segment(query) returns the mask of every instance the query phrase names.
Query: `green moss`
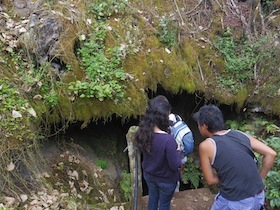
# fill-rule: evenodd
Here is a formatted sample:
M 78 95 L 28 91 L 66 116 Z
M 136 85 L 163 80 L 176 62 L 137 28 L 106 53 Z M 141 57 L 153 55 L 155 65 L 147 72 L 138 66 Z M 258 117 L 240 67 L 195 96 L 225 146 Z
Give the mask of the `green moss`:
M 170 90 L 175 93 L 177 93 L 182 90 L 184 90 L 190 93 L 194 92 L 195 90 L 195 86 L 192 75 L 192 68 L 183 60 L 179 58 L 175 51 L 174 51 L 170 54 L 169 54 L 165 52 L 163 54 L 163 62 L 164 66 L 162 74 L 161 83 L 166 89 Z
M 76 56 L 75 53 L 75 44 L 78 40 L 78 35 L 82 35 L 83 32 L 86 33 L 84 24 L 74 25 L 68 22 L 64 22 L 64 28 L 67 28 L 68 32 L 63 34 L 60 41 L 59 49 L 58 49 L 60 53 L 60 59 L 66 64 L 72 67 L 73 71 L 73 75 L 74 74 L 76 79 L 81 79 L 83 76 L 83 70 L 79 63 L 79 61 Z
M 224 60 L 216 55 L 210 44 L 201 38 L 214 42 L 218 33 L 222 34 L 223 29 L 219 14 L 222 12 L 220 8 L 217 4 L 213 3 L 215 13 L 210 15 L 213 21 L 209 30 L 196 33 L 196 37 L 190 36 L 186 28 L 180 28 L 180 42 L 178 46 L 170 47 L 171 53 L 167 53 L 157 34 L 159 21 L 162 16 L 174 11 L 174 5 L 167 2 L 157 1 L 149 1 L 148 0 L 131 2 L 131 7 L 127 7 L 124 13 L 115 15 L 107 18 L 106 23 L 112 28 L 108 32 L 105 46 L 108 47 L 118 46 L 123 43 L 129 47 L 125 54 L 122 66 L 127 74 L 127 80 L 124 82 L 127 87 L 125 94 L 124 101 L 111 101 L 109 100 L 101 101 L 94 99 L 78 99 L 68 93 L 67 84 L 71 81 L 75 81 L 85 77 L 84 71 L 79 60 L 76 55 L 75 48 L 78 41 L 78 36 L 85 34 L 92 33 L 91 28 L 85 22 L 85 17 L 80 16 L 73 13 L 69 9 L 71 5 L 53 5 L 54 10 L 62 9 L 62 13 L 68 18 L 61 18 L 60 21 L 64 28 L 67 28 L 67 33 L 63 33 L 60 39 L 60 43 L 57 49 L 59 58 L 66 64 L 72 67 L 72 71 L 66 72 L 60 80 L 67 85 L 57 88 L 58 96 L 58 104 L 54 106 L 46 105 L 44 101 L 36 100 L 32 102 L 39 116 L 41 116 L 49 122 L 58 122 L 62 119 L 75 120 L 80 120 L 87 123 L 95 119 L 102 118 L 106 119 L 115 114 L 122 117 L 131 116 L 136 116 L 144 112 L 147 101 L 147 97 L 146 90 L 156 91 L 159 84 L 168 91 L 174 94 L 184 91 L 191 93 L 198 91 L 203 91 L 208 99 L 214 98 L 222 103 L 236 103 L 238 107 L 241 107 L 253 88 L 246 88 L 238 90 L 236 94 L 232 94 L 226 89 L 221 89 L 216 75 L 224 75 Z M 88 9 L 86 4 L 80 3 L 75 6 L 84 10 Z M 272 93 L 268 90 L 261 90 L 262 95 Z M 185 6 L 184 3 L 177 2 L 179 7 Z M 92 16 L 85 12 L 86 18 L 92 18 Z M 278 109 L 276 105 L 270 105 L 274 109 Z M 268 102 L 264 100 L 263 105 L 267 106 Z M 69 18 L 75 18 L 74 22 L 70 20 Z M 275 101 L 277 101 L 277 94 L 271 97 L 276 97 Z M 173 16 L 178 18 L 177 13 Z M 195 6 L 194 2 L 191 6 Z
M 145 39 L 144 48 L 144 50 L 145 48 L 147 53 L 149 50 L 152 51 L 161 47 L 161 44 L 159 40 L 156 36 L 152 35 L 153 36 L 150 36 Z
M 263 109 L 266 113 L 278 115 L 280 114 L 280 110 L 279 101 L 280 97 L 279 92 L 276 92 L 273 93 L 269 88 L 264 85 L 263 86 L 260 90 L 255 92 L 255 94 L 250 97 L 249 100 L 250 103 L 256 103 L 256 104 L 260 103 Z M 279 91 L 279 86 L 277 86 L 277 82 L 275 82 L 275 88 L 278 88 L 278 91 Z
M 269 107 L 271 111 L 269 112 L 271 113 L 279 116 L 280 114 L 280 112 L 279 99 L 275 98 L 271 100 L 270 98 L 269 102 L 269 106 L 271 107 Z
M 221 73 L 222 74 L 224 70 L 225 63 L 224 59 L 223 59 L 220 57 L 213 57 L 216 59 L 213 59 L 213 65 L 215 69 L 217 72 L 217 73 Z
M 145 54 L 143 53 L 136 58 L 130 61 L 126 60 L 125 64 L 128 72 L 129 68 L 133 68 L 132 74 L 134 75 L 137 82 L 138 87 L 142 90 L 148 88 L 155 91 L 158 84 L 162 84 L 166 88 L 170 90 L 175 93 L 183 89 L 190 92 L 193 92 L 195 88 L 194 87 L 193 77 L 191 75 L 191 69 L 183 59 L 179 59 L 175 51 L 171 52 L 170 54 L 166 52 L 164 48 L 160 48 Z M 127 64 L 131 63 L 131 65 L 128 65 Z
M 197 54 L 198 46 L 194 43 L 195 42 L 187 37 L 184 38 L 183 37 L 179 46 L 180 53 L 182 58 L 183 59 L 187 62 L 189 66 L 195 66 L 197 65 L 198 53 Z
M 243 88 L 239 90 L 238 90 L 237 94 L 235 96 L 236 100 L 235 98 L 235 101 L 237 105 L 237 109 L 240 110 L 243 106 L 248 96 L 248 92 L 247 89 Z

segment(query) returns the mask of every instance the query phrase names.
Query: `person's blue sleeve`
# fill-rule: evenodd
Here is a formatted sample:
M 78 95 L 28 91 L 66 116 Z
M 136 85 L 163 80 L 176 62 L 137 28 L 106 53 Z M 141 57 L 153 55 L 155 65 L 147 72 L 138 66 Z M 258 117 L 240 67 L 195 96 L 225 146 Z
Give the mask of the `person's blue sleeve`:
M 187 133 L 184 137 L 183 141 L 184 147 L 184 154 L 185 156 L 192 152 L 193 152 L 194 148 L 194 140 L 192 132 Z

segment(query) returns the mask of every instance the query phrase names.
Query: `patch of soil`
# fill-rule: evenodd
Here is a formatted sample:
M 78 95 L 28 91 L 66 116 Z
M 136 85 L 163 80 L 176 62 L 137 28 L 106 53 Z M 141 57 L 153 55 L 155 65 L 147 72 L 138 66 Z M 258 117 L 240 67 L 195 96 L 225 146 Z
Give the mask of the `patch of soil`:
M 171 210 L 209 210 L 214 200 L 215 196 L 208 188 L 202 188 L 198 189 L 194 189 L 177 192 L 176 191 L 171 202 Z M 145 210 L 147 209 L 148 197 L 149 196 L 144 196 L 142 200 L 142 209 Z

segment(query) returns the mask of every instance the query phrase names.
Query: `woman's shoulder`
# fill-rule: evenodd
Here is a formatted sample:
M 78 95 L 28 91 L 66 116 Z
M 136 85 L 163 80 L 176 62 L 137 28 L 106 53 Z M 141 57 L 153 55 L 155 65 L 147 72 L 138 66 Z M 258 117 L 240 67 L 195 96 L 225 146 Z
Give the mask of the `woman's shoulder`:
M 154 132 L 154 135 L 158 137 L 159 138 L 167 139 L 174 138 L 173 135 L 172 135 L 168 133 L 163 131 L 164 132 Z
M 158 130 L 153 132 L 156 134 L 169 134 L 165 131 L 161 130 Z

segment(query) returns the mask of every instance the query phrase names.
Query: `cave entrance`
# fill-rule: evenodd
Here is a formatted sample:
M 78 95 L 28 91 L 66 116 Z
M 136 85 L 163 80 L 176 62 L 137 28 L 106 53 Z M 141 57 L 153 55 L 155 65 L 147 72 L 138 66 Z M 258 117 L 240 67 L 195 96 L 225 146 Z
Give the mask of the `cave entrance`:
M 93 156 L 89 158 L 94 162 L 100 160 L 104 160 L 110 163 L 108 169 L 109 176 L 113 178 L 115 183 L 118 183 L 123 171 L 129 172 L 129 166 L 128 153 L 125 149 L 127 145 L 126 139 L 126 135 L 130 127 L 139 125 L 139 119 L 126 119 L 125 121 L 115 115 L 108 121 L 98 120 L 97 122 L 91 123 L 85 128 L 81 129 L 82 122 L 78 122 L 71 124 L 65 132 L 58 137 L 67 143 L 74 143 L 84 148 L 86 156 Z M 195 94 L 190 94 L 183 92 L 180 94 L 173 94 L 164 90 L 161 86 L 155 93 L 151 92 L 148 93 L 149 98 L 153 98 L 157 95 L 163 95 L 167 97 L 172 107 L 172 112 L 180 115 L 190 128 L 193 133 L 195 141 L 195 149 L 192 156 L 199 165 L 199 161 L 197 147 L 198 145 L 203 139 L 198 130 L 196 123 L 192 118 L 192 115 L 202 106 L 206 103 L 205 99 L 201 95 Z M 227 119 L 233 119 L 236 117 L 235 108 L 230 106 L 222 105 L 220 107 Z M 143 178 L 142 181 L 143 196 L 147 194 L 147 186 Z M 180 190 L 190 189 L 192 186 L 181 183 Z M 211 102 L 215 104 L 215 101 Z

